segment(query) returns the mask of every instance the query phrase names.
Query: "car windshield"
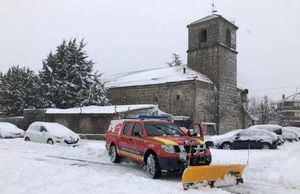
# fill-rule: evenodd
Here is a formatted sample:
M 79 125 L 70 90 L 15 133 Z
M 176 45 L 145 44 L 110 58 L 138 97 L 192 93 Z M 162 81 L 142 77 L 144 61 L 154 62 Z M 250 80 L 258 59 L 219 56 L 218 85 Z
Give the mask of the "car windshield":
M 145 123 L 146 133 L 147 131 L 148 136 L 184 136 L 184 135 L 180 129 L 176 126 L 172 124 L 168 123 Z

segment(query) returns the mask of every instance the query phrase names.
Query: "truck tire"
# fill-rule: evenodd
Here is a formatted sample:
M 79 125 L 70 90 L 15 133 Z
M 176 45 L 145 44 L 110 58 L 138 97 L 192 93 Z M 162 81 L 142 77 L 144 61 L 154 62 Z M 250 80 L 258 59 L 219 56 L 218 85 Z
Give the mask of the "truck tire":
M 109 153 L 110 159 L 113 163 L 119 163 L 120 161 L 120 157 L 118 153 L 117 154 L 117 149 L 115 145 L 111 145 L 109 149 Z
M 161 171 L 158 160 L 156 155 L 152 153 L 150 153 L 147 158 L 146 161 L 146 169 L 149 176 L 153 179 L 159 179 L 161 176 Z

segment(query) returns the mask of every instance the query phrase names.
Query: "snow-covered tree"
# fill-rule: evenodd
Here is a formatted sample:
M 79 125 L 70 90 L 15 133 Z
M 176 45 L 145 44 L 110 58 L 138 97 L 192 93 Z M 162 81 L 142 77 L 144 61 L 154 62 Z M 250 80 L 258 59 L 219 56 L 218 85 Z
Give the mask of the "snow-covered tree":
M 23 115 L 23 110 L 29 108 L 36 108 L 40 106 L 39 93 L 38 91 L 39 89 L 37 85 L 37 76 L 30 69 L 25 67 L 21 68 L 18 66 L 13 66 L 4 74 L 0 72 L 0 108 L 3 116 L 19 116 Z
M 42 99 L 44 103 L 44 107 L 51 107 L 64 108 L 77 107 L 89 105 L 104 105 L 108 104 L 108 100 L 105 95 L 106 91 L 100 80 L 100 76 L 101 74 L 93 72 L 94 61 L 88 59 L 88 56 L 84 50 L 85 44 L 82 39 L 78 44 L 75 38 L 67 42 L 64 40 L 61 45 L 59 45 L 54 53 L 51 52 L 43 62 L 43 67 L 39 74 L 42 91 Z
M 170 67 L 178 66 L 182 65 L 182 60 L 181 60 L 179 55 L 175 53 L 172 53 L 172 61 L 167 63 Z

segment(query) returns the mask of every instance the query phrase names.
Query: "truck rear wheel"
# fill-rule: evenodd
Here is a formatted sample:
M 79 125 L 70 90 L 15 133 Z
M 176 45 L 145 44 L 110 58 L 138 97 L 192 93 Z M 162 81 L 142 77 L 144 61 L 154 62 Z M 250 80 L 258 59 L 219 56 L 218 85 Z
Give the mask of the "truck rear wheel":
M 115 145 L 111 145 L 109 149 L 109 153 L 110 159 L 113 163 L 119 163 L 120 161 L 120 157 L 117 152 L 116 146 Z
M 154 179 L 159 179 L 161 176 L 161 171 L 158 161 L 157 156 L 155 154 L 151 153 L 147 158 L 146 163 L 146 169 L 149 176 Z

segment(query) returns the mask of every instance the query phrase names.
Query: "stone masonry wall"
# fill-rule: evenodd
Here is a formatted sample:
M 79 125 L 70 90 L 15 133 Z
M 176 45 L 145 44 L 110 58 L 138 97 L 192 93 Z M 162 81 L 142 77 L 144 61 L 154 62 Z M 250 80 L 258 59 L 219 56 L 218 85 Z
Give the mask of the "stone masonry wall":
M 182 115 L 189 116 L 193 118 L 194 116 L 198 118 L 203 117 L 203 103 L 201 99 L 205 99 L 200 97 L 202 92 L 206 94 L 210 92 L 213 85 L 196 81 L 189 81 L 185 82 L 180 82 L 154 85 L 138 86 L 118 88 L 113 88 L 109 89 L 108 96 L 112 104 L 158 104 L 159 108 L 163 111 L 175 115 Z M 194 106 L 196 105 L 195 98 L 198 103 L 198 107 Z M 196 96 L 196 89 L 198 93 Z

